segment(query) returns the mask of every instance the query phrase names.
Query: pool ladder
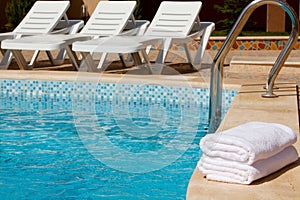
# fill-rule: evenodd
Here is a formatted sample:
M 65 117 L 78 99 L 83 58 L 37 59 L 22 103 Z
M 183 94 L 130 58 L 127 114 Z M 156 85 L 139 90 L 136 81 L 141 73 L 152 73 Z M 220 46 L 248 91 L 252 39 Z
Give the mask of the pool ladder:
M 208 132 L 215 132 L 219 125 L 221 121 L 222 107 L 222 97 L 223 79 L 223 75 L 224 61 L 226 56 L 230 50 L 247 21 L 255 9 L 263 5 L 269 4 L 276 5 L 280 7 L 287 13 L 290 18 L 292 22 L 292 30 L 288 40 L 278 57 L 269 73 L 268 78 L 266 85 L 266 93 L 261 95 L 263 97 L 272 98 L 278 96 L 273 93 L 273 88 L 275 80 L 290 53 L 294 46 L 297 41 L 299 33 L 299 23 L 297 15 L 293 9 L 287 3 L 280 0 L 254 0 L 244 8 L 244 9 L 234 25 L 220 49 L 216 55 L 213 61 L 211 70 L 210 91 L 209 124 Z

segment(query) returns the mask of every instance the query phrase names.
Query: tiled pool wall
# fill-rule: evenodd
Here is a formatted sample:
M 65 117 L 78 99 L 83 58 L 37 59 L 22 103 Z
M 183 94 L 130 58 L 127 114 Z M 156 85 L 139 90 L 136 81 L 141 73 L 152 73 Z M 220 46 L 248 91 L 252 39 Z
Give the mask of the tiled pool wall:
M 175 87 L 156 85 L 144 85 L 126 84 L 104 83 L 77 82 L 55 81 L 28 80 L 0 80 L 0 98 L 11 98 L 10 105 L 6 107 L 16 106 L 22 108 L 20 104 L 23 100 L 30 101 L 31 98 L 36 99 L 67 103 L 72 101 L 81 102 L 83 107 L 94 102 L 105 101 L 109 101 L 113 103 L 126 103 L 131 105 L 152 104 L 150 103 L 157 104 L 158 103 L 170 106 L 195 106 L 208 107 L 209 101 L 209 90 L 201 88 L 191 88 Z M 224 90 L 223 95 L 223 104 L 225 108 L 228 108 L 237 92 L 234 90 Z M 37 104 L 36 108 L 40 107 Z

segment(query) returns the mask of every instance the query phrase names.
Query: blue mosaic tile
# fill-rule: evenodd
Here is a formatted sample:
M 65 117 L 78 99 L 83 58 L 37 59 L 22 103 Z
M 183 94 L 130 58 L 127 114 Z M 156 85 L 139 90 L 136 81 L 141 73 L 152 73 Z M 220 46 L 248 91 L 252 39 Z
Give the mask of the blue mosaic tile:
M 199 106 L 208 108 L 209 104 L 209 90 L 201 88 L 190 88 L 170 87 L 154 85 L 113 84 L 104 83 L 76 82 L 52 81 L 21 80 L 0 80 L 1 98 L 12 98 L 12 106 L 22 107 L 22 105 L 18 105 L 18 100 L 33 97 L 43 99 L 50 99 L 55 102 L 70 103 L 70 106 L 81 108 L 87 107 L 97 102 L 112 102 L 113 104 L 122 105 L 122 104 L 132 106 L 153 104 L 162 105 L 168 107 L 178 107 L 185 108 Z M 230 105 L 233 98 L 237 93 L 237 91 L 229 90 L 224 90 L 223 95 L 223 104 L 227 107 Z M 51 103 L 48 104 L 51 108 Z

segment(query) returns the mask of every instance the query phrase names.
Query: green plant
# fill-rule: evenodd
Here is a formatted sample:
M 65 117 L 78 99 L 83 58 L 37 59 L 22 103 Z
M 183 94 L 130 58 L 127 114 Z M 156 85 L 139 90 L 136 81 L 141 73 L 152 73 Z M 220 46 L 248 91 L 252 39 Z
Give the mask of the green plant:
M 137 5 L 135 10 L 134 15 L 136 19 L 142 19 L 142 13 L 141 4 L 141 0 L 137 0 Z
M 14 29 L 20 22 L 24 17 L 30 9 L 36 0 L 12 0 L 8 3 L 7 4 L 5 10 L 6 17 L 8 22 L 7 23 L 5 26 L 6 30 L 10 31 Z
M 231 29 L 238 18 L 242 11 L 252 0 L 224 0 L 224 6 L 216 5 L 215 4 L 214 8 L 216 11 L 226 15 L 227 17 L 224 19 L 217 22 L 217 23 L 222 30 L 227 32 Z M 251 22 L 249 23 L 253 23 L 255 22 Z

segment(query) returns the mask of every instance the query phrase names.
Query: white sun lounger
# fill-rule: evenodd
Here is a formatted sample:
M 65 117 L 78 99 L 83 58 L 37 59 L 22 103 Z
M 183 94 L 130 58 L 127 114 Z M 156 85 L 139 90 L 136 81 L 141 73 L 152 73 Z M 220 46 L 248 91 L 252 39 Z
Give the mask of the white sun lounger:
M 11 39 L 20 38 L 24 36 L 35 35 L 60 32 L 67 33 L 65 32 L 73 31 L 76 27 L 72 27 L 73 30 L 66 28 L 69 24 L 67 17 L 66 12 L 70 5 L 70 1 L 36 1 L 30 10 L 16 28 L 12 32 L 2 33 L 0 35 L 0 42 L 7 39 Z M 10 51 L 2 51 L 3 54 L 3 58 L 0 64 L 1 68 L 7 68 L 11 61 L 12 55 Z M 59 28 L 54 31 L 54 30 L 59 24 Z M 76 26 L 80 28 L 80 23 Z M 60 20 L 65 17 L 65 20 Z M 73 20 L 72 25 L 75 25 Z
M 89 68 L 96 68 L 88 53 L 91 52 L 118 53 L 132 53 L 136 65 L 142 64 L 138 52 L 140 52 L 149 67 L 150 63 L 146 52 L 150 49 L 146 50 L 144 49 L 150 45 L 154 46 L 158 44 L 162 44 L 157 60 L 158 64 L 164 62 L 171 44 L 183 45 L 186 52 L 189 63 L 199 64 L 202 58 L 210 36 L 215 26 L 215 24 L 211 22 L 200 22 L 198 15 L 201 9 L 202 3 L 198 1 L 190 2 L 170 2 L 166 1 L 162 2 L 153 20 L 143 36 L 119 36 L 107 38 L 101 38 L 99 39 L 81 42 L 75 42 L 73 45 L 73 51 L 79 51 L 89 66 Z M 187 44 L 197 38 L 200 38 L 200 44 L 193 62 L 187 45 Z M 102 68 L 103 63 L 99 62 L 98 68 Z
M 66 49 L 68 55 L 73 65 L 78 69 L 78 61 L 77 57 L 74 52 L 71 51 L 71 45 L 76 41 L 82 41 L 89 40 L 95 38 L 116 35 L 122 32 L 129 21 L 130 18 L 134 19 L 133 14 L 136 5 L 136 1 L 100 1 L 92 15 L 80 33 L 69 35 L 56 34 L 54 35 L 47 35 L 31 36 L 18 39 L 10 40 L 6 40 L 2 42 L 1 48 L 11 50 L 16 59 L 20 69 L 30 69 L 33 67 L 28 65 L 21 51 L 24 50 L 40 50 L 51 51 L 61 49 Z

